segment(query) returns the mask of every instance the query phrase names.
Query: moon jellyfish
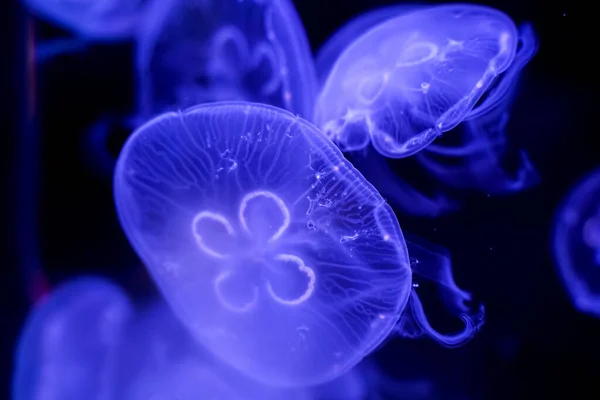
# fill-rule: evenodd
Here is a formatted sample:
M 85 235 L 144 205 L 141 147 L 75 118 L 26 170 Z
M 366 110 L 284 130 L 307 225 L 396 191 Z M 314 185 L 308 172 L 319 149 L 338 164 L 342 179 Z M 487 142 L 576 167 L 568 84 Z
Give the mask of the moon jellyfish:
M 316 92 L 316 77 L 311 53 L 303 26 L 290 0 L 206 0 L 200 1 L 167 0 L 154 2 L 140 29 L 137 65 L 140 82 L 139 102 L 141 115 L 145 118 L 173 109 L 181 109 L 205 102 L 245 100 L 274 105 L 305 116 L 311 116 Z
M 200 348 L 184 328 L 175 318 L 165 304 L 153 304 L 150 308 L 143 310 L 130 324 L 123 345 L 123 350 L 120 354 L 118 396 L 114 399 L 133 400 L 166 399 L 189 400 L 209 399 L 240 400 L 246 399 L 277 400 L 283 399 L 298 400 L 312 400 L 306 390 L 291 391 L 266 387 L 248 379 L 220 363 Z
M 145 0 L 22 0 L 30 12 L 51 23 L 71 31 L 83 40 L 107 41 L 127 39 L 131 37 L 144 7 Z
M 131 244 L 150 271 L 171 307 L 196 339 L 220 359 L 257 381 L 273 386 L 298 386 L 325 382 L 343 374 L 378 346 L 394 329 L 412 293 L 412 270 L 406 247 L 396 216 L 375 189 L 345 160 L 339 150 L 315 126 L 280 108 L 250 103 L 234 102 L 201 105 L 183 111 L 166 113 L 148 122 L 131 135 L 119 156 L 114 179 L 115 202 L 120 222 Z M 466 332 L 444 338 L 428 326 L 423 312 L 414 307 L 416 323 L 425 333 L 450 346 L 468 339 Z M 433 276 L 444 285 L 446 275 Z
M 73 280 L 58 287 L 44 302 L 39 304 L 28 317 L 16 350 L 15 367 L 13 381 L 13 399 L 18 400 L 49 398 L 69 400 L 94 399 L 105 399 L 110 397 L 113 383 L 113 375 L 119 342 L 123 327 L 130 314 L 130 303 L 122 291 L 110 283 L 98 278 L 86 277 Z
M 441 182 L 452 188 L 478 190 L 491 194 L 503 194 L 519 191 L 538 183 L 539 177 L 527 154 L 523 150 L 511 152 L 507 137 L 507 126 L 509 122 L 510 110 L 515 97 L 516 86 L 520 73 L 524 67 L 534 56 L 538 47 L 538 41 L 530 24 L 524 24 L 520 29 L 520 42 L 513 62 L 503 74 L 498 77 L 480 104 L 471 113 L 466 120 L 450 134 L 440 138 L 416 155 L 421 165 Z M 509 167 L 512 154 L 515 153 L 513 165 Z
M 596 169 L 582 180 L 565 199 L 558 211 L 556 217 L 553 238 L 554 253 L 559 274 L 576 308 L 581 311 L 600 317 L 600 169 Z
M 495 77 L 506 70 L 514 58 L 518 37 L 517 28 L 509 17 L 497 10 L 482 6 L 463 4 L 452 4 L 417 9 L 394 18 L 385 20 L 363 34 L 346 47 L 335 63 L 318 97 L 315 109 L 315 123 L 344 151 L 360 150 L 371 143 L 380 154 L 392 158 L 407 157 L 423 149 L 442 133 L 450 130 L 463 121 L 492 83 Z

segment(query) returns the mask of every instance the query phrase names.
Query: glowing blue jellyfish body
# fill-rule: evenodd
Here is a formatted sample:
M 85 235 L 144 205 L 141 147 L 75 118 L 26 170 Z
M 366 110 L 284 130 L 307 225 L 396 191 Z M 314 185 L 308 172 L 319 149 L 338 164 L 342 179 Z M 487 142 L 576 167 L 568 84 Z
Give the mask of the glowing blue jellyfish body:
M 558 271 L 569 294 L 576 308 L 581 311 L 600 317 L 600 170 L 596 169 L 580 182 L 565 199 L 556 216 L 553 240 L 554 252 Z
M 483 191 L 489 194 L 502 194 L 520 191 L 538 183 L 540 178 L 525 151 L 519 150 L 513 167 L 508 168 L 506 161 L 511 155 L 507 131 L 512 105 L 514 101 L 518 79 L 522 70 L 537 52 L 538 41 L 530 24 L 524 24 L 520 29 L 520 42 L 514 60 L 506 71 L 498 77 L 484 99 L 452 133 L 430 145 L 416 156 L 422 166 L 439 181 L 450 187 Z
M 302 24 L 290 0 L 211 0 L 199 1 L 169 0 L 155 2 L 145 18 L 140 32 L 137 59 L 140 88 L 139 98 L 141 115 L 146 119 L 165 111 L 186 108 L 200 103 L 220 101 L 253 101 L 277 106 L 304 116 L 311 116 L 316 92 L 316 76 L 311 53 Z
M 92 399 L 106 399 L 112 396 L 113 372 L 116 365 L 117 350 L 124 325 L 130 314 L 130 304 L 124 294 L 115 286 L 98 278 L 81 278 L 64 284 L 51 293 L 50 297 L 33 310 L 27 321 L 20 338 L 16 353 L 13 387 L 13 400 L 20 400 L 50 398 L 69 400 Z
M 411 288 L 410 265 L 398 223 L 390 207 L 316 128 L 300 118 L 277 108 L 247 103 L 224 103 L 194 107 L 184 112 L 164 114 L 134 132 L 121 153 L 115 173 L 115 199 L 121 223 L 132 244 L 151 271 L 178 316 L 213 353 L 253 378 L 275 385 L 298 385 L 329 380 L 353 366 L 390 332 L 406 302 Z
M 119 40 L 131 37 L 143 11 L 145 0 L 53 0 L 22 0 L 31 12 L 52 23 L 71 31 L 84 40 Z
M 392 332 L 411 294 L 412 282 L 410 264 L 403 236 L 393 211 L 366 180 L 344 159 L 338 149 L 312 125 L 287 111 L 264 105 L 237 102 L 201 105 L 182 112 L 163 114 L 137 130 L 126 143 L 118 160 L 114 180 L 115 200 L 121 224 L 133 246 L 148 267 L 177 316 L 213 354 L 254 379 L 273 386 L 297 386 L 328 381 L 346 372 L 374 349 Z M 415 310 L 416 325 L 435 338 L 421 310 Z M 448 346 L 467 339 L 463 332 L 460 339 L 435 337 Z M 445 276 L 434 276 L 435 281 L 449 287 Z M 415 329 L 407 336 L 417 336 Z
M 508 68 L 514 57 L 518 36 L 516 27 L 509 17 L 497 10 L 486 7 L 466 4 L 453 4 L 433 7 L 423 7 L 383 21 L 353 41 L 337 59 L 321 91 L 315 107 L 315 123 L 345 151 L 361 150 L 371 142 L 378 152 L 387 157 L 394 158 L 408 157 L 426 147 L 437 137 L 462 122 L 497 76 Z

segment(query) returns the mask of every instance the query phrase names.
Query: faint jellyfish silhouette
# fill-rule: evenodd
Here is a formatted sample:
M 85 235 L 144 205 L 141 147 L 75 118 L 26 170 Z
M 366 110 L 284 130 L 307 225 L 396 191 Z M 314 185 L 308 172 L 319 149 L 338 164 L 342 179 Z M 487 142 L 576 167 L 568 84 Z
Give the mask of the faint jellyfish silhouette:
M 186 325 L 195 338 L 220 359 L 258 381 L 271 386 L 298 386 L 322 383 L 342 375 L 378 346 L 393 330 L 411 294 L 412 285 L 410 263 L 403 236 L 394 213 L 374 188 L 345 160 L 337 148 L 316 127 L 286 111 L 271 106 L 241 102 L 204 104 L 181 112 L 161 115 L 137 130 L 125 144 L 115 170 L 114 189 L 117 212 L 127 237 L 150 271 L 178 318 Z M 425 333 L 450 346 L 467 339 L 465 333 L 449 337 L 440 336 L 424 323 L 424 314 L 418 310 L 414 316 Z M 440 273 L 432 278 L 447 286 L 448 277 Z
M 91 41 L 110 41 L 127 39 L 133 36 L 137 24 L 144 11 L 144 6 L 150 1 L 141 0 L 21 0 L 32 14 L 74 33 L 82 42 Z M 59 42 L 48 42 L 53 44 L 52 48 L 56 49 L 58 44 L 67 42 L 61 41 Z M 72 44 L 77 43 L 73 40 Z
M 508 68 L 514 57 L 518 35 L 516 27 L 509 17 L 497 10 L 483 6 L 464 4 L 451 4 L 432 7 L 423 7 L 384 21 L 367 31 L 346 47 L 333 66 L 317 100 L 314 119 L 317 125 L 344 151 L 360 150 L 370 143 L 384 156 L 392 158 L 407 157 L 423 149 L 437 137 L 462 122 L 497 76 Z
M 600 317 L 600 169 L 596 169 L 579 182 L 566 197 L 557 212 L 554 225 L 553 240 L 554 253 L 559 274 L 576 308 L 580 311 Z
M 183 109 L 200 103 L 220 101 L 254 101 L 280 107 L 305 116 L 311 117 L 316 90 L 316 77 L 313 60 L 303 26 L 290 0 L 206 0 L 200 1 L 168 0 L 154 2 L 142 24 L 137 55 L 137 66 L 140 83 L 138 99 L 140 115 L 146 119 L 165 111 Z
M 221 399 L 225 400 L 246 399 L 277 400 L 283 399 L 298 400 L 312 400 L 305 389 L 293 391 L 266 387 L 251 380 L 222 364 L 196 344 L 184 327 L 178 322 L 164 303 L 155 303 L 144 309 L 130 324 L 120 353 L 118 394 L 115 399 L 132 400 L 152 400 L 173 399 L 182 400 Z
M 91 277 L 74 279 L 56 288 L 45 301 L 39 304 L 28 317 L 16 350 L 13 383 L 13 399 L 20 400 L 46 398 L 58 398 L 67 400 L 88 399 L 105 399 L 112 395 L 113 375 L 119 342 L 123 328 L 131 313 L 131 306 L 124 293 L 117 287 L 101 278 Z
M 440 138 L 416 155 L 420 163 L 437 179 L 452 188 L 484 191 L 489 194 L 505 194 L 520 191 L 538 183 L 539 176 L 524 150 L 510 152 L 506 129 L 509 119 L 510 110 L 515 97 L 516 85 L 521 71 L 537 52 L 538 42 L 532 27 L 528 24 L 520 26 L 520 42 L 514 60 L 507 70 L 496 79 L 493 86 L 486 94 L 479 105 L 470 113 L 466 120 L 450 134 Z M 507 165 L 512 155 L 515 160 L 511 168 Z

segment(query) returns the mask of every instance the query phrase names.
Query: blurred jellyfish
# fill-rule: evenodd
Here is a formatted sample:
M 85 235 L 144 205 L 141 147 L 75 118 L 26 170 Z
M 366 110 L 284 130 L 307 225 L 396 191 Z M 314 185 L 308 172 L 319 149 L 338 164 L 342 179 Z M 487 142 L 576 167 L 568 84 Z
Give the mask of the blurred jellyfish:
M 162 112 L 179 109 L 206 102 L 245 100 L 274 105 L 304 116 L 311 116 L 316 92 L 316 76 L 311 53 L 303 26 L 290 0 L 204 0 L 200 1 L 167 0 L 154 2 L 142 24 L 137 55 L 137 65 L 140 82 L 139 97 L 139 112 L 144 120 Z
M 122 150 L 115 170 L 114 191 L 118 216 L 127 237 L 152 274 L 176 314 L 198 340 L 217 357 L 256 380 L 272 386 L 297 386 L 327 382 L 346 372 L 379 345 L 392 331 L 410 337 L 418 336 L 416 328 L 407 333 L 394 329 L 410 297 L 418 300 L 412 288 L 411 266 L 403 236 L 393 211 L 370 184 L 343 157 L 339 150 L 314 126 L 287 111 L 265 105 L 237 102 L 208 104 L 161 115 L 135 131 Z M 413 306 L 415 326 L 448 347 L 463 343 L 475 333 L 471 322 L 457 335 L 443 336 L 432 330 L 418 304 Z M 447 271 L 434 272 L 445 266 L 427 262 L 422 270 L 441 286 L 449 287 Z M 451 301 L 461 301 L 459 294 Z
M 208 354 L 197 344 L 164 304 L 157 303 L 142 311 L 130 324 L 120 354 L 118 374 L 119 378 L 115 400 L 158 400 L 166 399 L 189 400 L 211 399 L 234 400 L 313 400 L 306 390 L 289 390 L 266 387 L 250 380 L 220 363 Z
M 520 191 L 539 182 L 539 175 L 524 151 L 519 151 L 514 165 L 511 169 L 506 165 L 510 155 L 506 127 L 509 121 L 510 110 L 515 97 L 516 86 L 520 73 L 524 67 L 534 56 L 538 47 L 538 41 L 530 24 L 525 24 L 520 27 L 519 47 L 512 63 L 505 72 L 498 77 L 482 101 L 469 115 L 466 120 L 450 134 L 437 140 L 417 155 L 419 162 L 440 181 L 450 187 L 483 191 L 489 194 L 502 194 Z
M 600 317 L 600 169 L 596 169 L 582 180 L 568 195 L 559 209 L 556 216 L 553 240 L 554 253 L 558 270 L 564 284 L 576 308 L 581 311 Z
M 130 315 L 130 304 L 124 293 L 112 284 L 99 278 L 87 277 L 73 280 L 60 286 L 42 303 L 33 310 L 27 320 L 16 350 L 13 384 L 13 400 L 49 398 L 71 400 L 111 398 L 114 381 L 113 371 L 116 364 L 117 351 L 123 327 Z
M 442 133 L 450 130 L 463 121 L 497 76 L 509 67 L 514 57 L 518 38 L 517 28 L 509 17 L 497 10 L 482 6 L 466 4 L 453 4 L 430 7 L 420 7 L 394 18 L 384 20 L 349 44 L 335 62 L 318 97 L 315 109 L 315 123 L 344 151 L 361 150 L 371 142 L 380 154 L 392 158 L 407 157 L 423 149 Z
M 143 0 L 22 0 L 29 11 L 33 14 L 53 24 L 72 32 L 83 42 L 90 41 L 110 41 L 126 39 L 132 37 L 140 17 L 143 13 L 144 7 L 148 2 Z M 50 48 L 57 49 L 56 44 L 68 42 L 50 42 Z M 78 42 L 73 40 L 73 44 Z

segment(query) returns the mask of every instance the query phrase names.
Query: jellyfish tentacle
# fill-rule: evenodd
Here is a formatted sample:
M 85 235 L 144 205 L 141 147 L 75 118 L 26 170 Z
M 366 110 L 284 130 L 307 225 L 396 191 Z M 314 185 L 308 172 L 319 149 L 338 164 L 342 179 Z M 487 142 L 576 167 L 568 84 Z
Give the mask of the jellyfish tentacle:
M 473 337 L 484 323 L 485 311 L 482 305 L 474 309 L 469 303 L 473 302 L 471 294 L 459 288 L 454 281 L 449 253 L 445 249 L 427 242 L 414 235 L 406 233 L 405 237 L 410 257 L 413 274 L 424 278 L 433 282 L 440 286 L 440 293 L 444 301 L 444 305 L 452 314 L 457 315 L 465 322 L 465 330 L 453 335 L 446 335 L 435 330 L 430 324 L 426 316 L 415 288 L 411 291 L 410 304 L 412 316 L 402 316 L 405 320 L 400 330 L 403 335 L 409 337 L 418 337 L 425 334 L 444 345 L 451 347 L 461 346 Z
M 440 333 L 431 326 L 427 318 L 420 300 L 415 290 L 412 291 L 409 303 L 411 310 L 412 316 L 416 325 L 420 329 L 422 334 L 425 334 L 446 347 L 458 347 L 463 345 L 473 338 L 483 324 L 485 311 L 482 304 L 473 315 L 465 314 L 459 315 L 465 324 L 464 330 L 452 335 Z M 413 333 L 412 337 L 418 336 Z

